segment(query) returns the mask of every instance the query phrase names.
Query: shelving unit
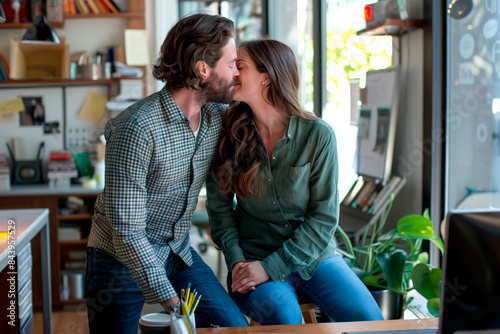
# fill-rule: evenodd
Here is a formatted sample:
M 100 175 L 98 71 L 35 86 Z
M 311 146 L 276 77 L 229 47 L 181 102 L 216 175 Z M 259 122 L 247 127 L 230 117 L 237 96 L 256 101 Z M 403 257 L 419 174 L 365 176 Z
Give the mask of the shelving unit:
M 65 261 L 69 261 L 69 253 L 75 251 L 84 252 L 88 241 L 87 236 L 90 228 L 95 200 L 101 189 L 88 189 L 77 186 L 62 188 L 51 188 L 47 185 L 35 185 L 31 186 L 12 186 L 12 190 L 0 192 L 0 209 L 49 208 L 51 256 L 52 301 L 55 308 L 70 304 L 81 303 L 82 299 L 68 300 L 62 300 L 62 273 L 70 271 L 82 273 L 85 269 L 68 269 L 64 268 Z M 83 236 L 76 240 L 59 240 L 58 233 L 59 224 L 68 222 L 82 226 Z M 60 214 L 61 209 L 66 209 L 65 204 L 69 196 L 74 196 L 83 199 L 89 212 L 84 213 Z M 33 281 L 40 281 L 40 265 L 39 254 L 33 252 Z M 33 304 L 36 309 L 42 306 L 42 292 L 37 285 L 33 285 Z M 33 239 L 33 249 L 39 249 L 39 237 Z
M 392 35 L 397 36 L 406 33 L 411 30 L 423 27 L 423 20 L 419 20 L 409 19 L 405 21 L 400 19 L 390 18 L 385 20 L 384 24 L 377 27 L 368 29 L 364 29 L 357 32 L 357 35 L 373 36 L 380 35 Z

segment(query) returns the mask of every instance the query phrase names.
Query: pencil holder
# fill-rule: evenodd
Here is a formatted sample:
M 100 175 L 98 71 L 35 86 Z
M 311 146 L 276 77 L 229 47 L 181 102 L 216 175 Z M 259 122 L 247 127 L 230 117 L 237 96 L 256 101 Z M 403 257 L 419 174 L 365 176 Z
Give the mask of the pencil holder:
M 186 322 L 184 316 L 173 312 L 171 313 L 170 314 L 170 333 L 173 334 L 187 334 L 196 333 L 196 328 L 195 330 L 196 325 L 195 320 L 195 315 L 194 313 L 189 316 L 189 320 L 190 324 Z M 191 331 L 187 328 L 191 324 L 192 326 Z

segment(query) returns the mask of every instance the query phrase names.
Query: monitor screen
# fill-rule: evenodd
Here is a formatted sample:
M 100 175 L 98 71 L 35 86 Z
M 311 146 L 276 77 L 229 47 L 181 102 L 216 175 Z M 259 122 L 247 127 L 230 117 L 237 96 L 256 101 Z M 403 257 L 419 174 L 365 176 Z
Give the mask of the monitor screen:
M 445 255 L 443 267 L 443 278 L 441 284 L 441 299 L 440 334 L 452 334 L 458 331 L 473 331 L 493 329 L 500 329 L 500 212 L 494 211 L 455 211 L 448 214 L 445 238 Z

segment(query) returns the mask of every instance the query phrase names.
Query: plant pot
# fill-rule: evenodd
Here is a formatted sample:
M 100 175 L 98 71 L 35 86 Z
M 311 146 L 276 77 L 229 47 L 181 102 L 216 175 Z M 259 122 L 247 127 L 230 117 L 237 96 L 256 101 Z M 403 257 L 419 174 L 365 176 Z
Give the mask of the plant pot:
M 370 292 L 374 298 L 378 305 L 385 320 L 394 319 L 401 319 L 403 315 L 403 296 L 392 291 L 387 289 L 383 290 L 374 290 Z

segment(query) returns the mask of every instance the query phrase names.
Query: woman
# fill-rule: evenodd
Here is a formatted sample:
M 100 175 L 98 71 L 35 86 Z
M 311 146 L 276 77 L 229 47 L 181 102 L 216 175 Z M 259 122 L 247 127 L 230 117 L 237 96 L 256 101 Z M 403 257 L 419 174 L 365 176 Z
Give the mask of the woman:
M 210 218 L 211 237 L 224 253 L 228 269 L 228 289 L 232 297 L 245 314 L 262 325 L 301 323 L 302 319 L 297 295 L 304 295 L 335 321 L 383 320 L 379 308 L 364 285 L 335 251 L 334 231 L 337 225 L 339 202 L 337 187 L 338 171 L 336 140 L 333 130 L 322 120 L 302 109 L 298 99 L 299 81 L 298 68 L 292 49 L 277 41 L 267 39 L 247 42 L 239 48 L 236 65 L 239 72 L 233 91 L 233 102 L 223 116 L 222 130 L 212 167 L 213 176 L 207 179 L 207 207 Z

